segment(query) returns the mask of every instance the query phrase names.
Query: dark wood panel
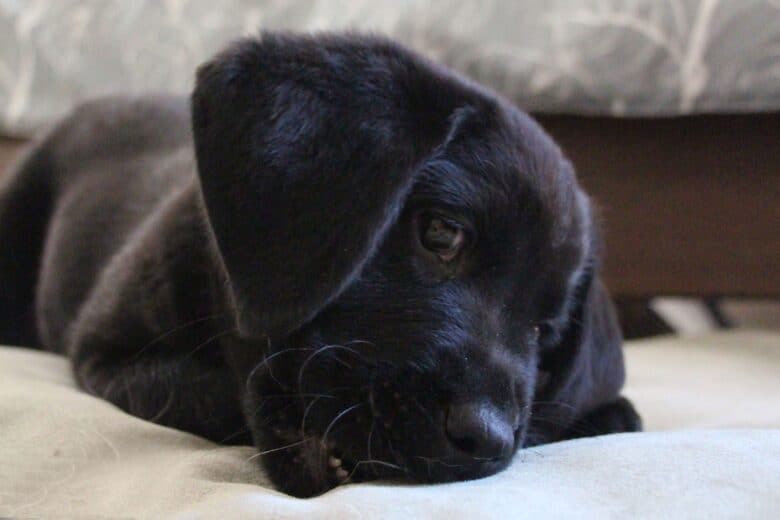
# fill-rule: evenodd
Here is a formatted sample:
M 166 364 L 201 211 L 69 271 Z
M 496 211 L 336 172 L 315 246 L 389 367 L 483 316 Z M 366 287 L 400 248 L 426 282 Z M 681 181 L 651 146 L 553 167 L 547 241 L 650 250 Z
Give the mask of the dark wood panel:
M 0 137 L 0 178 L 5 173 L 19 152 L 23 147 L 25 141 Z
M 635 297 L 662 294 L 780 296 L 780 114 L 737 116 L 703 116 L 661 119 L 624 119 L 559 116 L 537 116 L 542 123 L 561 144 L 576 165 L 581 179 L 600 207 L 607 233 L 607 282 L 617 295 Z M 0 175 L 21 147 L 21 141 L 0 139 Z
M 616 294 L 635 296 L 658 294 L 780 296 L 780 114 L 737 116 L 703 116 L 662 119 L 624 119 L 547 116 L 538 118 L 561 144 L 576 165 L 582 181 L 601 207 L 607 231 L 608 258 L 606 267 L 608 283 Z

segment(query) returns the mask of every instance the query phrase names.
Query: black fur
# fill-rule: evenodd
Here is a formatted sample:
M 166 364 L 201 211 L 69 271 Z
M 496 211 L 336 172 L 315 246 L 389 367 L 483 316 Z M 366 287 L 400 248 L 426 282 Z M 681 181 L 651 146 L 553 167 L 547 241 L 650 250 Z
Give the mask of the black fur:
M 320 493 L 342 482 L 392 476 L 428 481 L 476 478 L 505 468 L 517 448 L 571 437 L 640 429 L 639 417 L 619 392 L 624 377 L 620 335 L 611 302 L 599 278 L 600 254 L 597 222 L 566 158 L 534 121 L 498 96 L 381 38 L 326 35 L 315 37 L 268 34 L 236 43 L 199 69 L 190 107 L 176 98 L 106 99 L 83 105 L 35 144 L 0 192 L 0 341 L 37 344 L 70 356 L 81 387 L 136 415 L 224 442 L 254 442 L 273 481 L 283 490 L 302 497 Z M 445 262 L 420 245 L 420 218 L 432 210 L 463 227 L 467 244 L 455 260 Z

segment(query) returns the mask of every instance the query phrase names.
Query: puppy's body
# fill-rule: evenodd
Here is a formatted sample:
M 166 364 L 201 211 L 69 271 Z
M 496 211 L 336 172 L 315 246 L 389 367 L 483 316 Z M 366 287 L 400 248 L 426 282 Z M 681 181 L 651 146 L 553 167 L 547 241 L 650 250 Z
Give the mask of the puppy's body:
M 217 333 L 234 329 L 225 297 L 225 280 L 200 197 L 190 126 L 189 106 L 184 98 L 159 97 L 141 99 L 107 98 L 82 105 L 37 143 L 4 188 L 8 194 L 0 206 L 4 226 L 3 287 L 9 289 L 2 300 L 4 341 L 36 345 L 72 356 L 81 385 L 147 419 L 155 408 L 158 422 L 175 425 L 219 441 L 234 433 L 236 440 L 248 440 L 240 414 L 234 373 L 223 369 L 218 336 L 193 353 L 193 349 Z M 219 407 L 231 416 L 229 424 L 219 424 L 207 409 L 200 417 L 196 408 L 171 406 L 165 414 L 158 413 L 174 392 L 190 395 L 225 395 Z M 104 376 L 92 366 L 92 356 L 101 356 L 100 363 L 139 372 L 138 388 L 114 395 L 109 381 L 91 381 Z M 170 359 L 168 366 L 146 367 L 142 354 Z M 37 334 L 14 337 L 20 323 L 37 323 Z M 40 249 L 24 259 L 18 253 L 35 247 Z M 35 228 L 45 222 L 42 242 Z M 143 374 L 146 369 L 168 372 Z M 16 195 L 31 190 L 28 197 Z M 48 200 L 51 204 L 30 204 Z
M 237 44 L 201 69 L 191 111 L 183 99 L 106 99 L 82 106 L 37 143 L 0 192 L 0 341 L 39 344 L 71 356 L 79 384 L 136 415 L 224 442 L 254 442 L 262 450 L 275 450 L 262 458 L 276 484 L 297 495 L 317 494 L 344 480 L 406 475 L 421 480 L 472 478 L 502 469 L 518 447 L 576 436 L 637 429 L 640 423 L 629 403 L 617 397 L 623 378 L 620 336 L 607 294 L 598 279 L 598 241 L 589 206 L 561 152 L 529 118 L 493 95 L 384 41 L 346 37 L 305 38 L 270 36 Z M 456 236 L 450 252 L 435 249 Z

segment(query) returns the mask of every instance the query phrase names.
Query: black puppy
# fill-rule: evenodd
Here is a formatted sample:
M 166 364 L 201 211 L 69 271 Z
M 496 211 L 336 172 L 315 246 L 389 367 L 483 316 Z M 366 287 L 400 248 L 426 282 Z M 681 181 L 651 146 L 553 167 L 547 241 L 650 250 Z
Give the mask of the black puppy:
M 383 39 L 348 36 L 305 37 L 269 34 L 237 43 L 200 68 L 190 106 L 178 98 L 106 99 L 83 105 L 34 145 L 2 189 L 0 204 L 0 341 L 38 344 L 71 357 L 81 387 L 135 415 L 223 442 L 254 442 L 272 480 L 283 490 L 299 496 L 317 495 L 342 482 L 389 476 L 432 481 L 477 478 L 505 468 L 519 447 L 579 436 L 638 430 L 641 422 L 629 402 L 618 396 L 624 377 L 620 335 L 610 300 L 600 280 L 598 231 L 589 202 L 562 153 L 532 119 L 494 94 Z

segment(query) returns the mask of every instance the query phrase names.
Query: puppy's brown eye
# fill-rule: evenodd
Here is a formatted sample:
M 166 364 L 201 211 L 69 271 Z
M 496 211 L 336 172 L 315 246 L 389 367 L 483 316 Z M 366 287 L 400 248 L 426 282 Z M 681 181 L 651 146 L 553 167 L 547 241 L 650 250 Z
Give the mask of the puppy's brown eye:
M 433 214 L 430 214 L 421 216 L 420 225 L 420 241 L 424 248 L 435 254 L 444 262 L 448 262 L 454 259 L 462 248 L 465 241 L 465 237 L 463 229 L 440 216 Z
M 556 332 L 553 324 L 548 321 L 544 321 L 536 325 L 533 329 L 533 334 L 535 337 L 537 343 L 543 345 L 556 341 Z
M 531 334 L 532 338 L 534 342 L 538 342 L 541 336 L 541 329 L 539 325 L 537 325 L 532 327 Z

